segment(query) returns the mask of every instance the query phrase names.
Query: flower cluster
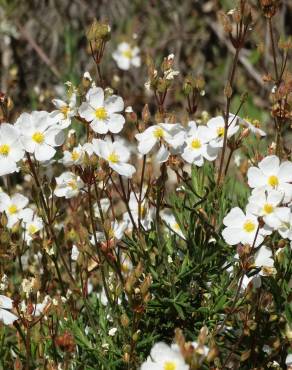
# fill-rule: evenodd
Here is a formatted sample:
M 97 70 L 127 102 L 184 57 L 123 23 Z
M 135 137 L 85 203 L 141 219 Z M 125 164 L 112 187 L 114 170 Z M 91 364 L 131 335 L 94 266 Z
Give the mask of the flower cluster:
M 292 234 L 292 162 L 286 161 L 280 163 L 280 159 L 275 154 L 264 158 L 255 166 L 250 167 L 247 173 L 248 181 L 249 186 L 253 189 L 248 201 L 245 213 L 240 207 L 235 207 L 227 214 L 223 220 L 225 227 L 222 234 L 226 242 L 231 245 L 238 245 L 249 246 L 250 250 L 255 250 L 254 263 L 254 267 L 260 268 L 260 274 L 267 275 L 275 273 L 274 265 L 273 252 L 272 234 L 278 232 L 283 239 L 287 239 L 292 242 Z M 282 252 L 279 249 L 276 254 Z M 268 242 L 270 247 L 265 246 Z

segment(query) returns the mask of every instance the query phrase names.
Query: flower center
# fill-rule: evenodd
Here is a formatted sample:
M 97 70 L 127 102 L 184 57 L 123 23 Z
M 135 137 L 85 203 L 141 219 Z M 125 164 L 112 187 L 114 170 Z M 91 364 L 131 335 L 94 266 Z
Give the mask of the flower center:
M 8 211 L 9 214 L 12 215 L 16 213 L 17 213 L 18 209 L 16 205 L 14 204 L 13 204 L 9 206 Z
M 130 265 L 129 267 L 128 263 L 124 262 L 121 264 L 122 273 L 123 271 L 126 275 L 130 270 Z
M 217 135 L 220 137 L 224 136 L 225 128 L 223 127 L 218 127 L 217 130 Z
M 263 208 L 264 212 L 264 213 L 269 214 L 273 212 L 274 208 L 271 204 L 266 203 Z
M 96 118 L 100 120 L 104 120 L 106 119 L 108 115 L 107 112 L 104 107 L 99 107 L 101 108 L 97 108 L 95 111 L 95 114 Z
M 173 225 L 173 229 L 176 231 L 180 231 L 180 227 L 178 223 L 176 223 Z
M 268 180 L 268 184 L 272 187 L 274 187 L 278 186 L 279 182 L 278 177 L 274 175 L 270 176 Z
M 111 227 L 108 231 L 108 237 L 110 238 L 114 238 L 115 234 L 113 229 Z
M 31 224 L 28 228 L 28 232 L 31 236 L 32 235 L 38 231 L 37 227 L 35 225 Z
M 113 153 L 109 154 L 108 158 L 107 158 L 109 162 L 113 163 L 117 163 L 119 161 L 119 157 L 115 152 L 111 152 Z
M 133 55 L 133 53 L 131 49 L 129 49 L 124 51 L 123 50 L 122 54 L 125 58 L 130 59 L 132 59 Z
M 64 115 L 65 118 L 67 118 L 68 114 L 70 111 L 70 110 L 69 106 L 65 106 L 67 105 L 63 106 L 60 108 L 60 112 Z
M 193 141 L 192 139 L 191 146 L 193 149 L 197 149 L 201 148 L 202 145 L 200 140 L 198 139 L 194 139 Z
M 176 370 L 177 368 L 176 364 L 172 361 L 166 361 L 164 364 L 163 370 Z
M 244 230 L 249 233 L 253 232 L 255 230 L 256 226 L 254 222 L 250 220 L 248 220 L 244 223 L 243 228 Z
M 164 131 L 161 127 L 157 127 L 154 131 L 153 133 L 154 137 L 158 139 L 163 137 L 164 135 Z
M 79 159 L 80 155 L 77 151 L 73 150 L 71 154 L 71 158 L 73 161 L 77 161 Z
M 10 146 L 7 144 L 3 144 L 1 145 L 0 146 L 0 155 L 4 156 L 8 156 L 8 155 L 10 151 Z
M 44 142 L 44 134 L 40 132 L 35 132 L 32 137 L 32 138 L 36 143 L 41 144 Z
M 76 181 L 72 180 L 71 180 L 67 182 L 67 184 L 70 188 L 71 187 L 72 190 L 76 190 L 78 188 L 77 185 Z

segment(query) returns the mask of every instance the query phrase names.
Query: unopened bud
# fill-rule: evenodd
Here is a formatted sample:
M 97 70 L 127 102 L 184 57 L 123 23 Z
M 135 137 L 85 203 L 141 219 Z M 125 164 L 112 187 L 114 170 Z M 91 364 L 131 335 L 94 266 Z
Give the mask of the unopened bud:
M 146 123 L 146 125 L 150 122 L 151 116 L 148 105 L 149 104 L 145 104 L 144 108 L 143 106 L 142 115 L 142 119 L 145 125 Z
M 125 328 L 126 328 L 130 325 L 129 324 L 130 321 L 128 317 L 125 313 L 123 314 L 122 314 L 120 319 L 121 323 L 121 325 Z
M 228 81 L 225 86 L 224 90 L 224 94 L 227 98 L 231 98 L 232 94 L 233 93 L 232 88 L 229 81 Z

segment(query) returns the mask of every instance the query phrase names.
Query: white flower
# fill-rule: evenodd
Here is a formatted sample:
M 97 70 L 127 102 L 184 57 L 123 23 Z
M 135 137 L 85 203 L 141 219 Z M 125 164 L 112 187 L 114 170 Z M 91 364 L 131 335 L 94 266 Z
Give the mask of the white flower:
M 24 210 L 23 210 L 22 214 L 24 227 L 24 239 L 27 243 L 29 246 L 33 239 L 34 235 L 43 229 L 43 223 L 42 219 L 35 214 L 34 214 L 32 209 L 28 208 Z
M 253 245 L 257 246 L 263 242 L 263 236 L 259 232 L 256 238 L 258 226 L 258 222 L 257 217 L 249 213 L 245 214 L 243 212 L 239 207 L 235 207 L 227 214 L 223 220 L 223 222 L 226 227 L 222 232 L 222 234 L 226 242 L 231 245 L 234 245 L 239 243 Z
M 53 121 L 58 122 L 60 129 L 64 129 L 70 126 L 72 118 L 76 115 L 77 110 L 76 105 L 76 93 L 72 93 L 69 99 L 69 102 L 67 103 L 60 99 L 53 99 L 52 101 L 55 106 L 58 109 L 50 113 L 50 116 L 55 120 Z
M 134 166 L 125 162 L 128 162 L 130 158 L 130 151 L 123 145 L 119 141 L 114 142 L 108 141 L 110 140 L 93 139 L 91 146 L 92 150 L 100 157 L 107 161 L 110 168 L 111 168 L 119 174 L 126 177 L 131 178 L 133 174 L 134 174 L 136 170 Z
M 224 136 L 225 128 L 225 122 L 223 117 L 221 116 L 216 116 L 218 117 L 211 118 L 207 123 L 207 125 L 210 129 L 212 133 L 213 137 L 213 138 L 210 142 L 210 146 L 217 148 L 223 147 Z M 235 116 L 233 115 L 229 115 L 228 123 L 227 138 L 228 139 L 231 137 L 238 131 L 239 127 L 237 124 L 237 119 L 233 117 Z
M 134 112 L 132 106 L 128 106 L 125 108 L 125 112 L 128 113 L 133 113 Z
M 30 153 L 34 153 L 36 160 L 41 161 L 46 161 L 51 159 L 56 153 L 55 147 L 62 145 L 64 141 L 64 134 L 60 127 L 53 124 L 53 120 L 49 117 L 49 113 L 42 111 L 34 111 L 30 114 L 26 113 L 22 113 L 15 123 L 15 125 L 21 134 L 20 139 L 26 151 Z
M 145 155 L 153 149 L 156 144 L 160 143 L 160 148 L 157 154 L 157 160 L 160 162 L 167 162 L 170 153 L 167 146 L 175 150 L 179 148 L 183 144 L 185 136 L 185 132 L 182 126 L 178 124 L 159 123 L 158 125 L 154 125 L 148 128 L 142 133 L 136 134 L 135 137 L 139 142 L 138 146 L 138 150 L 141 154 Z
M 81 117 L 85 119 L 86 121 L 91 122 L 90 125 L 93 131 L 100 134 L 105 134 L 109 132 L 116 134 L 120 132 L 123 128 L 125 122 L 125 118 L 117 112 L 121 112 L 124 108 L 124 103 L 122 98 L 118 96 L 114 95 L 104 98 L 104 92 L 102 88 L 98 87 L 94 87 L 89 90 L 86 95 L 86 102 L 82 103 L 78 111 Z
M 249 287 L 251 287 L 255 289 L 257 289 L 261 287 L 261 278 L 259 274 L 256 274 L 256 275 L 249 277 L 246 275 L 244 275 L 241 286 L 242 289 L 244 290 Z
M 290 353 L 289 353 L 286 358 L 285 363 L 287 366 L 291 366 L 292 364 L 292 354 Z
M 175 76 L 176 76 L 181 72 L 172 69 L 171 67 L 170 69 L 169 69 L 164 72 L 164 76 L 166 80 L 173 80 Z
M 58 177 L 56 177 L 56 182 L 57 184 L 54 193 L 57 197 L 64 197 L 67 199 L 77 196 L 80 190 L 84 185 L 84 184 L 80 177 L 71 172 L 64 172 L 63 174 Z
M 239 118 L 239 123 L 245 127 L 246 127 L 254 134 L 260 136 L 266 136 L 266 132 L 265 132 L 255 125 L 258 124 L 255 122 L 258 122 L 254 120 L 255 124 L 252 124 L 249 120 L 245 119 L 243 119 Z
M 120 252 L 120 262 L 122 274 L 126 276 L 133 270 L 133 265 L 131 260 L 127 254 L 122 252 L 121 254 Z
M 14 172 L 18 170 L 17 164 L 16 163 L 22 159 L 24 155 L 24 149 L 19 139 L 20 135 L 17 129 L 13 126 L 7 123 L 2 123 L 0 126 L 0 176 L 6 175 Z
M 114 240 L 119 241 L 123 238 L 124 232 L 127 227 L 127 222 L 123 221 L 121 222 L 117 222 L 119 221 L 115 220 L 111 222 L 111 226 L 109 230 L 108 231 L 108 238 L 111 239 L 116 239 Z M 95 235 L 98 242 L 104 242 L 107 240 L 104 232 L 96 232 Z M 90 240 L 92 244 L 95 244 L 95 239 L 93 235 Z
M 240 154 L 236 153 L 234 156 L 234 162 L 237 167 L 239 167 L 241 163 L 242 158 Z
M 284 238 L 286 238 L 290 240 L 292 240 L 292 210 L 287 207 L 282 207 L 281 212 L 282 210 L 281 214 L 278 214 L 278 216 L 280 220 L 281 223 L 278 229 L 279 234 Z
M 76 245 L 74 244 L 72 247 L 71 254 L 71 258 L 73 261 L 77 261 L 79 255 L 79 251 Z
M 91 82 L 93 81 L 91 76 L 89 72 L 87 70 L 85 73 L 84 71 L 83 78 Z
M 262 161 L 258 163 L 258 167 L 253 167 L 249 168 L 248 173 L 248 183 L 251 188 L 271 189 L 275 189 L 284 193 L 283 203 L 288 203 L 292 198 L 292 162 L 288 161 L 282 162 L 281 165 L 278 156 L 272 155 L 264 158 Z
M 272 257 L 272 251 L 264 245 L 259 248 L 259 249 L 256 253 L 254 263 L 255 267 L 260 267 L 261 269 L 262 270 L 258 273 L 263 276 L 272 274 L 275 272 L 274 265 L 274 261 Z
M 211 131 L 208 127 L 204 126 L 197 126 L 195 122 L 191 121 L 188 126 L 189 129 L 185 140 L 186 146 L 183 151 L 182 158 L 190 164 L 194 164 L 198 166 L 202 166 L 204 162 L 204 158 L 208 160 L 208 161 L 212 161 L 216 159 L 218 152 L 217 148 L 212 148 L 208 143 L 213 137 Z
M 140 50 L 137 46 L 132 47 L 129 43 L 125 42 L 123 42 L 118 45 L 117 49 L 113 52 L 112 56 L 113 58 L 116 62 L 119 68 L 123 70 L 129 70 L 131 66 L 138 67 L 141 65 Z
M 110 206 L 110 200 L 107 198 L 103 198 L 99 200 L 101 201 L 100 202 L 101 210 L 103 214 L 107 212 Z M 97 203 L 95 203 L 94 206 L 94 211 L 95 217 L 100 218 L 101 218 L 100 211 Z
M 5 212 L 7 216 L 8 220 L 7 227 L 11 228 L 15 223 L 23 218 L 23 209 L 27 206 L 28 202 L 28 198 L 19 193 L 14 194 L 10 198 L 10 196 L 3 192 L 1 192 L 0 195 L 0 212 Z
M 46 295 L 42 303 L 38 303 L 34 305 L 33 306 L 34 309 L 33 314 L 35 316 L 39 316 L 46 312 L 48 310 L 52 303 L 52 300 L 50 296 L 48 295 Z
M 114 336 L 116 333 L 118 329 L 116 328 L 112 328 L 108 331 L 108 335 L 110 336 Z
M 184 235 L 180 227 L 173 214 L 168 212 L 162 212 L 161 214 L 161 218 L 166 224 L 174 233 L 178 235 L 182 238 L 185 239 Z
M 13 302 L 10 298 L 3 295 L 0 295 L 0 321 L 1 321 L 6 325 L 10 325 L 15 321 L 19 318 L 18 317 L 7 310 L 11 310 L 13 307 Z
M 83 163 L 84 156 L 85 152 L 85 148 L 81 145 L 80 144 L 76 147 L 72 149 L 74 150 L 70 151 L 64 151 L 64 155 L 63 158 L 59 161 L 61 162 L 65 165 L 63 166 L 69 167 L 75 165 L 79 165 Z
M 145 200 L 145 194 L 146 190 L 144 189 L 143 189 L 141 198 L 140 215 L 140 221 L 142 226 L 145 230 L 149 230 L 151 227 L 151 223 L 153 220 L 154 213 L 154 209 L 153 207 L 149 207 L 147 200 L 146 198 Z M 139 196 L 134 194 L 133 191 L 130 195 L 129 203 L 129 208 L 132 215 L 134 221 L 136 225 L 138 225 L 139 207 L 139 201 L 138 203 Z M 131 230 L 133 226 L 132 221 L 127 211 L 123 216 L 123 220 L 128 222 L 128 229 Z
M 276 190 L 267 191 L 260 189 L 256 189 L 250 197 L 246 208 L 247 212 L 259 217 L 263 217 L 264 222 L 271 228 L 276 229 L 280 226 L 281 222 L 278 217 L 278 214 L 281 213 L 281 207 L 279 207 L 283 199 L 283 193 Z
M 170 348 L 166 343 L 160 342 L 155 344 L 151 350 L 150 356 L 147 359 L 142 365 L 140 370 L 188 370 L 190 366 L 186 364 L 184 359 L 180 351 L 176 348 Z

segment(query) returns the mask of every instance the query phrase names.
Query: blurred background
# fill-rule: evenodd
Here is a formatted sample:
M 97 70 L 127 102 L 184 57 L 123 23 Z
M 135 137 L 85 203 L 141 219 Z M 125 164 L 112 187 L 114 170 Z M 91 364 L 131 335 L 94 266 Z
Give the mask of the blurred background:
M 188 74 L 203 76 L 206 80 L 205 95 L 201 99 L 199 111 L 206 110 L 212 114 L 220 113 L 224 106 L 223 90 L 232 59 L 233 49 L 218 20 L 218 10 L 231 10 L 235 5 L 235 1 L 197 0 L 75 0 L 0 0 L 0 35 L 1 91 L 10 94 L 14 103 L 14 115 L 18 115 L 20 111 L 35 109 L 52 109 L 51 98 L 64 96 L 64 83 L 68 80 L 78 85 L 84 72 L 88 70 L 95 79 L 96 71 L 86 39 L 86 31 L 95 17 L 99 20 L 107 20 L 111 26 L 113 36 L 107 46 L 101 68 L 106 85 L 111 86 L 124 97 L 127 105 L 132 105 L 135 111 L 139 111 L 146 102 L 153 106 L 153 98 L 147 95 L 144 85 L 147 79 L 146 55 L 151 55 L 157 65 L 165 57 L 171 53 L 175 54 L 175 69 L 181 71 L 176 83 L 177 87 L 169 94 L 167 102 L 168 109 L 178 112 L 187 106 L 181 91 L 183 80 Z M 268 124 L 269 118 L 268 109 L 270 105 L 268 97 L 272 86 L 263 82 L 263 75 L 272 70 L 272 63 L 270 51 L 270 40 L 265 20 L 256 1 L 252 3 L 254 23 L 249 35 L 249 41 L 241 52 L 240 65 L 236 81 L 236 94 L 232 104 L 232 111 L 236 110 L 242 93 L 248 92 L 248 100 L 240 113 L 244 116 L 260 119 Z M 120 71 L 112 57 L 112 53 L 120 42 L 125 40 L 135 44 L 141 49 L 142 63 L 141 68 L 134 68 L 128 71 Z M 282 1 L 281 11 L 273 20 L 276 24 L 276 37 L 292 34 L 292 0 Z

